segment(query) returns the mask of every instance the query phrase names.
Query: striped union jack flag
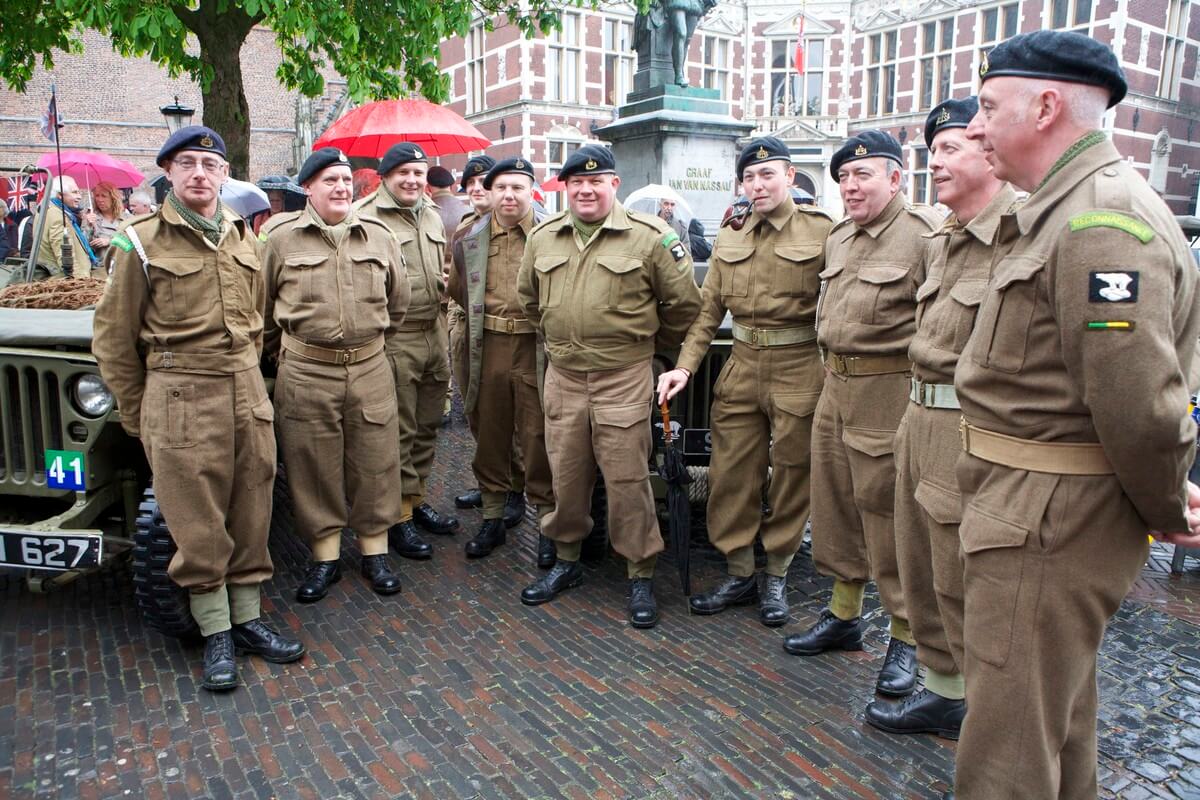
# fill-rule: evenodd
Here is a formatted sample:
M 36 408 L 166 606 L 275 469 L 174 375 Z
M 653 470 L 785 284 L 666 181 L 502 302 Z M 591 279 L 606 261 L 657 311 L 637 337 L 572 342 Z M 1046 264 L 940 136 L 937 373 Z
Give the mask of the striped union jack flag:
M 40 186 L 25 175 L 20 175 L 0 180 L 0 200 L 6 201 L 10 214 L 23 209 L 35 211 L 40 195 Z

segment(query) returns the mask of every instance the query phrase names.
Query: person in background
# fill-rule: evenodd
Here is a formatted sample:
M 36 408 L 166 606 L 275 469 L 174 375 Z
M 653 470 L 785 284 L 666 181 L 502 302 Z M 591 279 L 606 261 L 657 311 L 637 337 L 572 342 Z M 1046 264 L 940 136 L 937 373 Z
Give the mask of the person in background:
M 80 222 L 80 206 L 82 193 L 72 177 L 64 176 L 54 178 L 50 185 L 52 196 L 41 238 L 38 253 L 38 263 L 34 279 L 86 276 L 98 262 Z M 64 264 L 63 254 L 64 232 L 70 252 L 71 265 Z M 35 218 L 30 223 L 28 235 L 37 230 Z M 70 226 L 71 231 L 66 231 L 66 226 Z
M 675 214 L 676 203 L 672 200 L 664 198 L 659 200 L 659 207 L 658 216 L 669 224 L 675 232 L 688 254 L 691 255 L 691 247 L 688 234 L 687 227 Z
M 127 216 L 121 194 L 112 183 L 105 181 L 97 184 L 91 189 L 92 209 L 86 216 L 88 222 L 89 242 L 98 260 L 103 261 L 110 242 L 122 220 Z
M 141 215 L 154 213 L 155 209 L 150 194 L 141 190 L 136 190 L 130 196 L 128 202 L 128 209 L 132 215 Z
M 283 190 L 273 189 L 268 189 L 266 192 L 270 205 L 267 210 L 256 215 L 254 221 L 254 230 L 256 234 L 260 233 L 266 221 L 275 215 L 285 211 L 285 199 Z
M 10 221 L 8 206 L 4 201 L 0 200 L 0 261 L 4 260 L 10 253 L 16 255 L 18 251 L 16 246 L 15 237 L 15 228 Z

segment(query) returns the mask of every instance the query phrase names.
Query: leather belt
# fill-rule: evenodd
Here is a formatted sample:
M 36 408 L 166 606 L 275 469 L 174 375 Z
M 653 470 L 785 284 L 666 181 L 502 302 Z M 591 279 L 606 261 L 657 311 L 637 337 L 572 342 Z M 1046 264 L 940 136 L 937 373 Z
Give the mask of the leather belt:
M 416 320 L 410 321 L 406 319 L 403 323 L 396 328 L 397 331 L 405 332 L 412 331 L 427 330 L 436 326 L 439 318 L 435 317 L 427 320 Z
M 795 327 L 771 329 L 754 328 L 742 325 L 735 320 L 732 324 L 733 339 L 760 347 L 771 347 L 809 343 L 816 340 L 817 334 L 815 326 L 809 325 Z
M 353 348 L 329 348 L 305 343 L 284 332 L 282 336 L 282 347 L 289 352 L 311 360 L 323 363 L 339 365 L 348 365 L 362 362 L 384 350 L 385 337 L 381 334 L 374 340 L 366 344 Z
M 485 330 L 513 335 L 518 334 L 530 334 L 536 332 L 533 324 L 524 318 L 510 318 L 493 315 L 483 314 L 483 326 Z
M 1028 471 L 1066 475 L 1105 475 L 1115 473 L 1100 443 L 1042 442 L 1022 439 L 978 428 L 967 423 L 964 416 L 960 421 L 959 428 L 964 451 L 983 460 L 1004 466 Z
M 911 378 L 910 400 L 924 407 L 938 409 L 950 409 L 957 410 L 961 409 L 953 384 L 922 383 L 915 378 Z
M 827 354 L 824 361 L 825 365 L 833 372 L 844 377 L 888 374 L 906 372 L 911 371 L 911 362 L 906 355 L 862 356 L 846 356 L 835 354 Z

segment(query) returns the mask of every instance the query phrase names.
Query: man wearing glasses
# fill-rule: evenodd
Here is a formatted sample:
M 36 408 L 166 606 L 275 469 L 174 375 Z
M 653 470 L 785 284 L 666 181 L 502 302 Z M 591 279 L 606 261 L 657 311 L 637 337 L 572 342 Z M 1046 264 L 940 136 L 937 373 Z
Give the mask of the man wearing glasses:
M 272 406 L 260 370 L 265 290 L 254 238 L 246 222 L 219 202 L 218 192 L 228 173 L 224 142 L 212 129 L 189 125 L 171 136 L 158 154 L 157 164 L 164 169 L 172 188 L 158 214 L 135 221 L 112 239 L 114 255 L 110 285 L 95 313 L 93 351 L 104 379 L 116 397 L 125 431 L 142 440 L 154 477 L 155 495 L 178 548 L 168 568 L 172 580 L 189 591 L 191 611 L 205 639 L 202 687 L 213 691 L 233 689 L 238 683 L 234 649 L 281 664 L 303 657 L 304 644 L 280 635 L 261 621 L 259 586 L 274 574 L 267 544 L 276 456 Z

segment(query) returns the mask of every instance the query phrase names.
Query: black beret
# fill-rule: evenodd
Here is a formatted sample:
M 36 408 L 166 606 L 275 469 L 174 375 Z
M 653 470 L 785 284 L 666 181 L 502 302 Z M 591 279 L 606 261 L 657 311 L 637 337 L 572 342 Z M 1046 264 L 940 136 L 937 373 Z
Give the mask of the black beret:
M 1106 88 L 1109 92 L 1109 107 L 1115 106 L 1126 96 L 1127 84 L 1123 71 L 1112 49 L 1106 44 L 1074 31 L 1040 30 L 1015 36 L 999 44 L 980 59 L 979 72 L 981 82 L 991 78 L 1003 76 L 1046 79 L 1085 84 Z
M 385 154 L 377 170 L 378 175 L 383 176 L 401 165 L 416 161 L 427 162 L 427 157 L 421 148 L 411 142 L 402 142 L 392 146 Z
M 838 171 L 843 164 L 850 161 L 873 157 L 881 157 L 890 159 L 903 166 L 902 146 L 894 137 L 880 130 L 865 130 L 851 137 L 833 155 L 830 166 L 830 172 L 835 181 L 838 179 Z
M 736 162 L 736 174 L 739 180 L 745 168 L 753 164 L 775 160 L 782 160 L 791 163 L 791 155 L 787 146 L 776 137 L 767 136 L 753 139 L 743 148 Z
M 156 158 L 156 164 L 160 167 L 177 152 L 184 150 L 204 151 L 214 153 L 224 158 L 226 154 L 226 148 L 222 137 L 210 128 L 203 126 L 185 126 L 170 136 L 160 150 Z
M 467 182 L 471 179 L 481 175 L 485 175 L 496 163 L 492 157 L 485 155 L 479 155 L 468 160 L 464 168 L 460 183 L 460 187 L 465 191 Z
M 609 149 L 600 145 L 585 145 L 576 150 L 565 162 L 559 171 L 558 178 L 564 181 L 574 175 L 590 175 L 610 173 L 616 173 L 616 163 L 614 157 Z
M 535 176 L 530 162 L 521 157 L 516 157 L 497 162 L 490 170 L 484 178 L 483 185 L 485 189 L 491 189 L 493 183 L 502 173 L 518 173 L 526 175 L 536 182 Z
M 439 165 L 435 165 L 428 170 L 428 183 L 435 188 L 443 188 L 451 186 L 455 183 L 453 175 L 448 169 Z
M 964 99 L 949 99 L 935 106 L 928 115 L 925 123 L 924 134 L 926 146 L 931 147 L 935 134 L 940 131 L 951 128 L 966 128 L 977 113 L 979 108 L 976 96 L 971 96 Z
M 330 147 L 324 147 L 313 152 L 304 162 L 296 178 L 297 183 L 303 186 L 329 166 L 340 164 L 350 167 L 350 162 L 346 155 L 336 148 Z

